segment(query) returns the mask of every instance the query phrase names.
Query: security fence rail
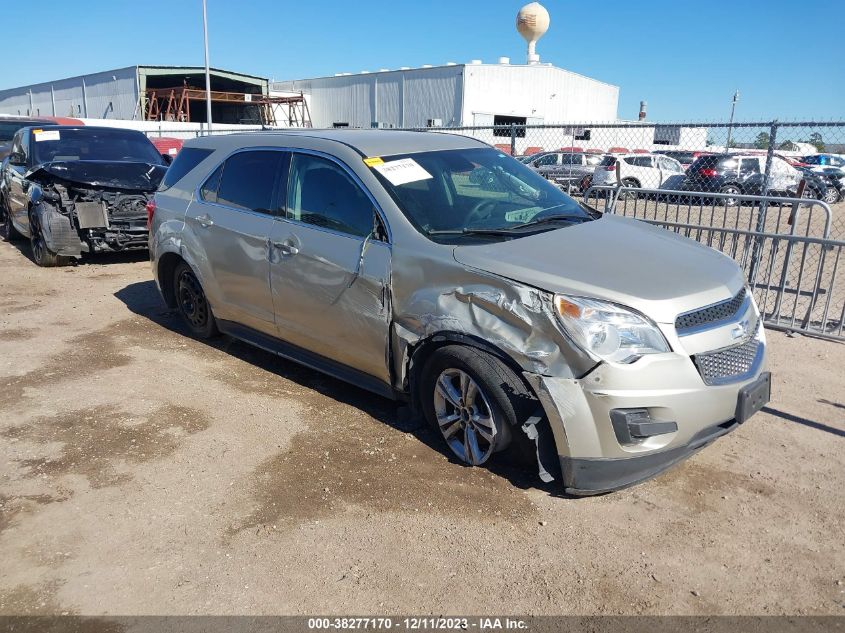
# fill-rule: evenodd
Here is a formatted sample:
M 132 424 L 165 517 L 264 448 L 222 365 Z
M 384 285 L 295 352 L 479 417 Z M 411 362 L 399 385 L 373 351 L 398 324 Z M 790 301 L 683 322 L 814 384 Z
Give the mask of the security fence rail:
M 823 201 L 773 196 L 739 196 L 721 193 L 691 194 L 685 191 L 602 186 L 594 186 L 584 193 L 585 202 L 606 212 L 641 220 L 670 230 L 720 251 L 734 259 L 743 269 L 767 326 L 776 329 L 801 332 L 826 338 L 845 340 L 845 274 L 839 272 L 845 241 L 831 238 L 832 208 Z

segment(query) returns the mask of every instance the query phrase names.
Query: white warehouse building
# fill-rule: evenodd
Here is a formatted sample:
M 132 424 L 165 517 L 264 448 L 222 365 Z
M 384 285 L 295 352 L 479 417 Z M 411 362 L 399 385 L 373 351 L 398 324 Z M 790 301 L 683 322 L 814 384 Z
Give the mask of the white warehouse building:
M 484 64 L 477 60 L 467 64 L 455 64 L 353 74 L 345 73 L 333 76 L 271 83 L 271 95 L 304 94 L 308 102 L 312 125 L 316 127 L 377 127 L 381 128 L 487 126 L 497 125 L 559 123 L 569 121 L 616 121 L 619 87 L 547 64 L 514 65 L 503 59 L 498 64 Z
M 707 129 L 659 125 L 645 121 L 620 121 L 617 117 L 619 87 L 548 64 L 512 64 L 504 57 L 494 65 L 475 60 L 470 63 L 341 74 L 309 79 L 270 82 L 270 96 L 305 96 L 312 127 L 399 128 L 488 128 L 462 131 L 509 152 L 511 144 L 509 125 L 530 127 L 517 130 L 514 148 L 517 154 L 571 147 L 598 149 L 623 148 L 651 150 L 705 146 Z M 283 124 L 284 116 L 277 112 L 276 120 Z M 555 126 L 550 128 L 530 128 L 537 125 Z

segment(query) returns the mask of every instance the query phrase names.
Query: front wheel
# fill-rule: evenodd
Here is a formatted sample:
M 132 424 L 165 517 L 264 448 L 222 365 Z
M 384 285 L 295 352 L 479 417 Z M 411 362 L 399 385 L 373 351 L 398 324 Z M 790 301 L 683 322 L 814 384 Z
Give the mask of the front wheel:
M 34 262 L 40 267 L 54 267 L 67 265 L 70 260 L 66 257 L 60 256 L 49 249 L 43 236 L 42 228 L 37 214 L 33 213 L 30 216 L 30 243 Z
M 193 336 L 202 339 L 209 339 L 219 334 L 216 322 L 201 285 L 193 271 L 186 263 L 182 262 L 175 268 L 173 286 L 175 290 L 177 308 L 185 324 Z
M 503 363 L 493 356 L 474 348 L 457 345 L 450 345 L 436 350 L 423 368 L 418 395 L 427 421 L 437 429 L 451 451 L 461 462 L 473 466 L 485 464 L 494 453 L 504 450 L 511 443 L 513 427 L 521 423 L 532 413 L 536 403 L 519 378 Z

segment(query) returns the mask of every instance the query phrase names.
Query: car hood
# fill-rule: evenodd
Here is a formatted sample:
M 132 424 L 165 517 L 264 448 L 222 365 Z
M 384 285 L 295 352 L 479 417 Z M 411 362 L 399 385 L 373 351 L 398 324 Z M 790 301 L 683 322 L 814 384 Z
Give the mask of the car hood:
M 599 298 L 631 307 L 662 323 L 673 323 L 679 314 L 730 298 L 740 290 L 745 282 L 741 269 L 729 258 L 719 252 L 667 230 L 636 220 L 606 214 L 601 219 L 495 244 L 459 246 L 454 249 L 454 258 L 463 265 L 483 270 L 551 292 Z
M 166 171 L 166 166 L 140 162 L 86 161 L 56 161 L 42 164 L 34 168 L 29 172 L 28 177 L 37 175 L 50 176 L 84 186 L 93 187 L 115 188 L 140 191 L 152 191 L 156 190 Z

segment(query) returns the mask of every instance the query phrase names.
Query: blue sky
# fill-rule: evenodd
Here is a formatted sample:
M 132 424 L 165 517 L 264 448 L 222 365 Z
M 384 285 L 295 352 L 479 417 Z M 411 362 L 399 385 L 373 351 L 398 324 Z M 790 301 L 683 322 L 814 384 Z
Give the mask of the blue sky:
M 543 61 L 620 86 L 619 117 L 635 119 L 640 99 L 649 101 L 649 119 L 678 121 L 727 119 L 733 90 L 740 89 L 737 120 L 845 119 L 845 2 L 818 0 L 807 2 L 777 0 L 625 1 L 544 0 L 551 15 L 551 29 L 537 46 Z M 523 62 L 526 46 L 514 29 L 515 14 L 525 0 L 447 0 L 350 2 L 345 0 L 208 0 L 211 59 L 212 66 L 278 79 L 288 79 L 476 59 L 493 62 L 501 55 Z M 0 69 L 0 89 L 136 64 L 203 65 L 201 0 L 73 0 L 4 2 L 4 62 Z

